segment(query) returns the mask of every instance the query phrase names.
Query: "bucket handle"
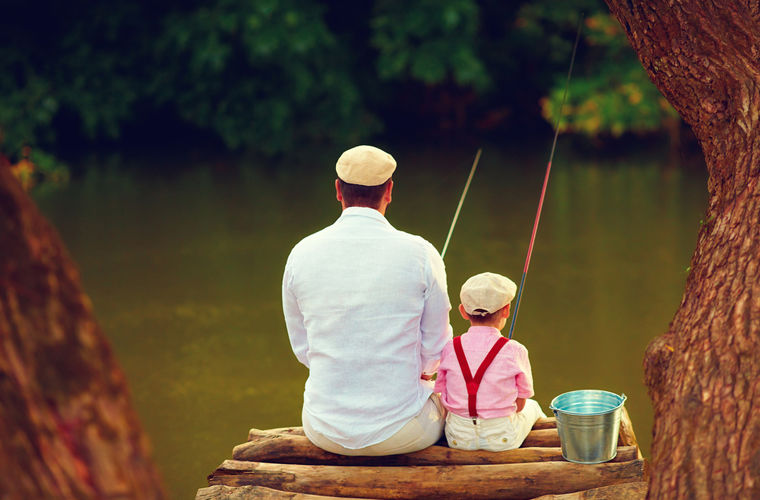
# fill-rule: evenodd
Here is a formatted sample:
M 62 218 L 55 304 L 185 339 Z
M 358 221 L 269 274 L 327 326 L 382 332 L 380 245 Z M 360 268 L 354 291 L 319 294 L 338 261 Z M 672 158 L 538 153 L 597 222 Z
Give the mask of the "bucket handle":
M 621 393 L 620 396 L 622 399 L 619 405 L 619 406 L 623 406 L 626 400 L 627 400 L 627 396 L 623 393 Z M 558 408 L 557 408 L 550 404 L 550 407 L 556 418 L 557 414 Z

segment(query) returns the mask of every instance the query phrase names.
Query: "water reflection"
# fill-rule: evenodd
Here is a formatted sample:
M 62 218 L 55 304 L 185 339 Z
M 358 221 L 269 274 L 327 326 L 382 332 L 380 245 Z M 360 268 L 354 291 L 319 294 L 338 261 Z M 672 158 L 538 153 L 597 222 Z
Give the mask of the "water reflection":
M 332 222 L 338 215 L 330 167 L 340 151 L 324 151 L 288 170 L 240 163 L 222 167 L 200 160 L 168 175 L 133 166 L 127 161 L 93 170 L 64 190 L 40 195 L 38 204 L 59 230 L 81 271 L 102 327 L 111 340 L 130 381 L 135 403 L 154 445 L 155 454 L 173 498 L 189 498 L 252 426 L 264 428 L 299 424 L 302 385 L 307 374 L 290 352 L 280 308 L 280 276 L 289 250 L 301 237 Z M 530 351 L 538 400 L 546 410 L 555 395 L 574 389 L 593 388 L 625 393 L 642 448 L 648 454 L 652 414 L 642 381 L 641 359 L 648 340 L 665 330 L 679 302 L 706 197 L 704 172 L 663 168 L 657 161 L 638 159 L 625 162 L 574 160 L 568 155 L 554 167 L 515 335 Z M 486 147 L 446 256 L 450 295 L 456 305 L 461 282 L 474 273 L 492 270 L 520 279 L 546 160 L 504 148 Z M 441 248 L 476 150 L 393 149 L 399 165 L 389 219 L 398 228 L 420 234 Z M 467 328 L 457 313 L 451 315 L 457 334 Z

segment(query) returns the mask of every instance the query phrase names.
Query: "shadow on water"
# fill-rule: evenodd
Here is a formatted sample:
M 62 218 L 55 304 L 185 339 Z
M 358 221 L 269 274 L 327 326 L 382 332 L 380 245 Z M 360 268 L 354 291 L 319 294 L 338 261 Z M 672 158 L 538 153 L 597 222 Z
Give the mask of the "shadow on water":
M 134 399 L 173 498 L 190 498 L 215 466 L 230 455 L 231 447 L 245 440 L 248 428 L 299 425 L 302 389 L 307 373 L 291 355 L 280 307 L 280 275 L 290 248 L 302 237 L 336 220 L 339 209 L 334 197 L 332 166 L 340 151 L 321 151 L 275 168 L 241 159 L 194 158 L 167 174 L 158 163 L 118 160 L 86 170 L 66 188 L 39 196 L 37 202 L 61 234 L 81 271 L 102 327 L 111 340 L 130 381 Z M 648 340 L 665 331 L 680 301 L 700 219 L 706 203 L 706 174 L 700 169 L 665 168 L 658 156 L 597 160 L 573 156 L 566 147 L 555 163 L 514 337 L 529 348 L 538 400 L 546 412 L 552 397 L 570 390 L 594 387 L 624 394 L 645 455 L 649 453 L 652 416 L 640 366 Z M 516 148 L 486 146 L 446 256 L 450 295 L 456 307 L 460 284 L 472 274 L 488 270 L 504 273 L 519 282 L 547 159 Z M 441 248 L 477 148 L 389 147 L 398 161 L 393 200 L 387 217 L 397 228 L 419 234 Z M 467 327 L 455 311 L 450 315 L 456 334 Z

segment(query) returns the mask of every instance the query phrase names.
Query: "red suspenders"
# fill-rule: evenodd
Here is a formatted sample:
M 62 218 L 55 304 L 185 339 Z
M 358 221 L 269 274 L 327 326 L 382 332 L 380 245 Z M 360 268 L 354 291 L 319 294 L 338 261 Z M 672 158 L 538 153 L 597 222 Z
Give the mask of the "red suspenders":
M 501 337 L 497 340 L 490 350 L 477 370 L 474 379 L 472 375 L 461 344 L 461 336 L 453 338 L 453 346 L 465 380 L 468 397 L 468 405 L 470 417 L 473 419 L 473 423 L 476 424 L 477 410 L 476 405 L 477 393 L 480 383 L 485 372 L 494 359 L 497 354 L 509 339 Z

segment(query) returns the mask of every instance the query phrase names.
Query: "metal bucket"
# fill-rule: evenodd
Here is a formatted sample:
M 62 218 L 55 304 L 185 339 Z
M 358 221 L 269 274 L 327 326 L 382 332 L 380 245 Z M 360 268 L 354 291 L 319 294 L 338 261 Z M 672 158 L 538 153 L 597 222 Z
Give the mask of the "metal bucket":
M 600 390 L 576 390 L 559 395 L 552 400 L 550 407 L 556 417 L 563 457 L 568 461 L 584 464 L 595 464 L 612 460 L 616 455 L 621 412 L 626 396 Z

